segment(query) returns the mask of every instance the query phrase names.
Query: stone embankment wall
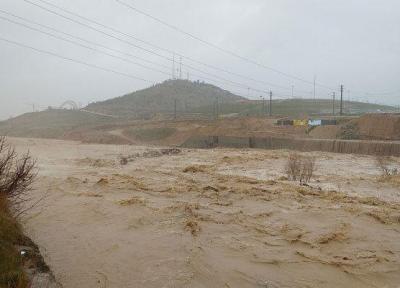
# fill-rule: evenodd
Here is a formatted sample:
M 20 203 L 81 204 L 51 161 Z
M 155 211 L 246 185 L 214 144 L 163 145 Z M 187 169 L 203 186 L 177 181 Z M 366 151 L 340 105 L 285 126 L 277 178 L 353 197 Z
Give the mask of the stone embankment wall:
M 239 148 L 277 149 L 287 149 L 303 151 L 319 151 L 339 153 L 374 155 L 396 156 L 400 156 L 400 142 L 378 141 L 349 140 L 319 139 L 294 139 L 269 137 L 265 138 L 247 137 L 219 136 L 196 136 L 187 140 L 182 146 L 192 148 L 212 148 L 216 147 Z

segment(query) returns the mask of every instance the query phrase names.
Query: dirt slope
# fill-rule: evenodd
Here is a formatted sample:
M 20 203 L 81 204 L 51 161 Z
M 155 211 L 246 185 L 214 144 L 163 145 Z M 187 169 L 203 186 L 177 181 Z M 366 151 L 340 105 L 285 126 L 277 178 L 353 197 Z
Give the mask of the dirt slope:
M 327 139 L 332 139 L 339 138 L 353 140 L 351 139 L 372 140 L 387 140 L 396 141 L 400 140 L 400 114 L 385 114 L 381 113 L 379 114 L 368 114 L 345 122 L 336 126 L 325 126 L 317 127 L 309 133 L 312 138 Z
M 368 139 L 391 140 L 400 140 L 400 114 L 369 114 L 364 116 L 354 121 L 358 127 L 361 139 Z

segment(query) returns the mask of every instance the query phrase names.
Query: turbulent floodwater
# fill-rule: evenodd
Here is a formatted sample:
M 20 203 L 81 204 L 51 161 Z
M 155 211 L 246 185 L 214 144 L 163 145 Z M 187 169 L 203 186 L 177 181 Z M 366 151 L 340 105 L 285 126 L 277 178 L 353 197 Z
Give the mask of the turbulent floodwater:
M 37 243 L 59 282 L 66 288 L 85 287 L 338 287 L 398 287 L 400 280 L 400 190 L 397 182 L 389 183 L 379 181 L 378 172 L 371 157 L 314 153 L 318 159 L 316 177 L 309 187 L 301 187 L 284 179 L 283 169 L 287 155 L 286 151 L 238 150 L 221 149 L 211 150 L 184 150 L 176 155 L 160 155 L 157 148 L 135 146 L 87 145 L 71 142 L 51 140 L 11 139 L 20 151 L 29 149 L 38 160 L 40 170 L 32 201 L 46 195 L 40 206 L 30 211 L 24 221 L 25 230 Z M 119 155 L 132 156 L 128 165 L 120 166 Z

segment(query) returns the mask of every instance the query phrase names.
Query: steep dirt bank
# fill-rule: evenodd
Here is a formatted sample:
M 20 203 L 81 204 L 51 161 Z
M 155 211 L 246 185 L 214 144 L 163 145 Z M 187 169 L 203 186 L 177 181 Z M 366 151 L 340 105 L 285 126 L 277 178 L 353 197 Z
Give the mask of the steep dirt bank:
M 311 137 L 319 139 L 334 139 L 338 138 L 347 139 L 376 140 L 388 140 L 395 141 L 400 140 L 400 114 L 369 114 L 356 118 L 340 125 L 336 126 L 317 127 L 310 132 Z

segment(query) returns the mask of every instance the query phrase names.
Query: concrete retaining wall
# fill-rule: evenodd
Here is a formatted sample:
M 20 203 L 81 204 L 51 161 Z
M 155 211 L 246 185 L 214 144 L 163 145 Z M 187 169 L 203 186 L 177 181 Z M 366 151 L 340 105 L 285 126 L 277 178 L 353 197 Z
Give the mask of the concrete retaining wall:
M 211 148 L 216 147 L 239 148 L 277 149 L 286 149 L 304 151 L 319 151 L 339 153 L 346 153 L 372 155 L 400 156 L 400 142 L 367 141 L 351 140 L 300 139 L 295 139 L 268 137 L 264 138 L 223 136 L 197 136 L 189 139 L 182 145 L 183 147 L 198 148 Z

